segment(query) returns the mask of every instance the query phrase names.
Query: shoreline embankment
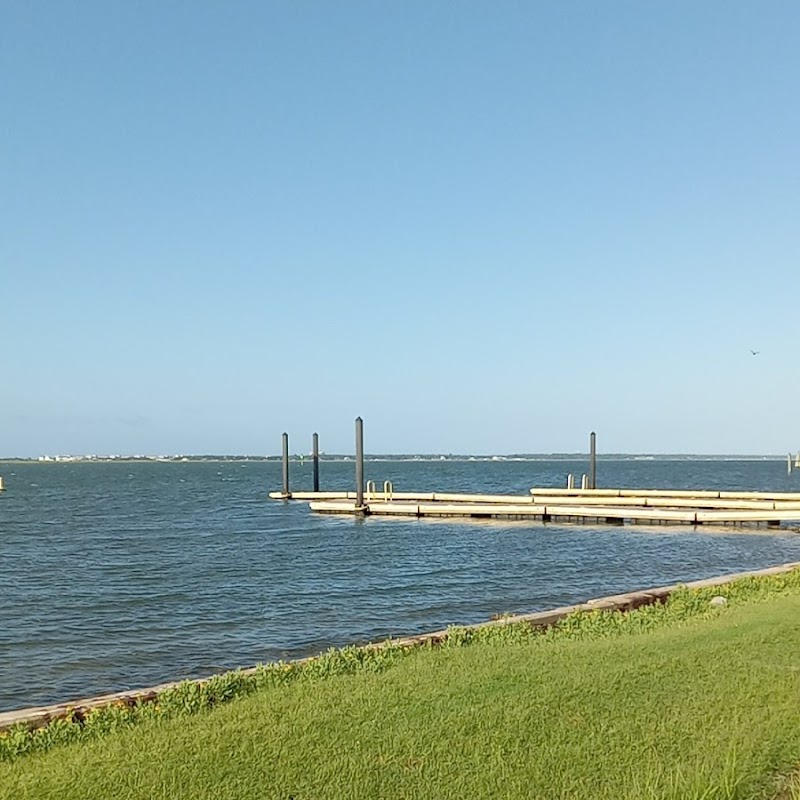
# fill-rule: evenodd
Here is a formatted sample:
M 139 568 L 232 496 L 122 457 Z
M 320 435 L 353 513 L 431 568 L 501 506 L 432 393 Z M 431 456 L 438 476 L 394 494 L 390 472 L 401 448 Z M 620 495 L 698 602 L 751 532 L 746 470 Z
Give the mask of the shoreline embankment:
M 548 628 L 571 614 L 591 611 L 624 612 L 666 601 L 669 596 L 680 589 L 705 589 L 728 584 L 741 579 L 773 576 L 787 573 L 800 568 L 800 562 L 791 562 L 763 569 L 746 571 L 687 582 L 611 595 L 545 611 L 506 616 L 460 627 L 467 629 L 477 629 L 525 622 L 535 628 Z M 0 713 L 0 733 L 16 726 L 23 726 L 33 730 L 43 727 L 56 720 L 63 719 L 80 720 L 87 712 L 116 704 L 132 706 L 156 701 L 165 692 L 187 684 L 201 685 L 220 676 L 214 675 L 201 678 L 162 683 L 154 686 L 39 706 L 23 708 Z M 362 645 L 366 650 L 392 647 L 413 647 L 441 643 L 448 637 L 448 629 L 435 631 Z M 244 676 L 256 673 L 263 665 L 258 665 L 232 671 Z M 317 655 L 286 662 L 297 665 L 313 661 Z

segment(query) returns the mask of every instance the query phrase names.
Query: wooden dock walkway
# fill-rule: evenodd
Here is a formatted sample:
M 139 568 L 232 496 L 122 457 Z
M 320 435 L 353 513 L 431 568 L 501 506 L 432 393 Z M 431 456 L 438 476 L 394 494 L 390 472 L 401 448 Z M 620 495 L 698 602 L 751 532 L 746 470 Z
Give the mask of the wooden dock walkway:
M 390 490 L 365 492 L 363 507 L 356 506 L 356 492 L 295 492 L 288 497 L 278 492 L 270 493 L 271 498 L 308 501 L 312 511 L 322 513 L 398 516 L 527 519 L 543 521 L 590 521 L 608 524 L 641 523 L 681 523 L 694 525 L 765 524 L 778 527 L 783 522 L 800 523 L 800 493 L 613 489 L 576 489 L 532 488 L 529 495 L 496 495 L 486 494 L 394 492 Z

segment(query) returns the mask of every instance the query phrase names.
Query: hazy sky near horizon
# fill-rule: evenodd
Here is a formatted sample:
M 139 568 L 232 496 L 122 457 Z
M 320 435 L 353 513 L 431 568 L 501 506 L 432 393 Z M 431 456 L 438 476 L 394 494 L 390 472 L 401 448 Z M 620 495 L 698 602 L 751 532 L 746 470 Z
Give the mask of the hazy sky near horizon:
M 793 2 L 338 2 L 34 2 L 0 5 L 0 366 L 0 457 L 63 453 L 277 453 L 282 430 L 290 431 L 293 452 L 307 450 L 315 429 L 326 452 L 351 452 L 355 415 L 365 417 L 367 452 L 543 452 L 584 450 L 592 428 L 604 452 L 782 453 L 800 448 L 798 350 L 800 300 L 800 4 Z

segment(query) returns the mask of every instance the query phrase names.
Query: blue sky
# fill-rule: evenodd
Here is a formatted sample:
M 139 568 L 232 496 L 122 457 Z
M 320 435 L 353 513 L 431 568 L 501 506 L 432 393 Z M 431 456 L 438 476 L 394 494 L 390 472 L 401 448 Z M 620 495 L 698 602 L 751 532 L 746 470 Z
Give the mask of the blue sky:
M 16 2 L 0 6 L 0 366 L 0 457 L 52 453 L 277 453 L 283 429 L 300 450 L 316 429 L 327 451 L 351 451 L 354 416 L 364 416 L 368 452 L 543 452 L 584 450 L 592 428 L 605 452 L 783 453 L 800 448 L 798 349 L 800 302 L 800 5 L 793 2 L 280 2 L 145 2 Z

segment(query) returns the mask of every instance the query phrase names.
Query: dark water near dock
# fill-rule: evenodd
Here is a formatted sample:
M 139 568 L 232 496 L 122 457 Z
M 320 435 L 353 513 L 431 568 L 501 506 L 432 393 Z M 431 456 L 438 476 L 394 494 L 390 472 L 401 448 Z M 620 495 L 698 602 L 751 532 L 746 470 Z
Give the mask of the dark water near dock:
M 312 515 L 305 504 L 268 501 L 266 492 L 280 488 L 280 464 L 273 462 L 6 464 L 0 466 L 8 490 L 0 498 L 0 711 L 147 685 L 275 659 L 303 656 L 328 647 L 486 620 L 493 614 L 533 611 L 616 592 L 800 560 L 800 535 L 790 531 L 697 530 L 682 526 L 606 528 L 587 524 L 566 526 L 530 522 L 386 519 Z M 392 480 L 396 491 L 527 492 L 531 486 L 564 485 L 565 474 L 587 472 L 586 462 L 549 461 L 368 462 L 366 478 Z M 778 461 L 619 461 L 598 462 L 599 486 L 800 491 L 800 473 L 787 476 L 785 464 Z M 353 463 L 322 463 L 322 489 L 352 489 Z M 310 489 L 311 466 L 292 464 L 292 489 Z

